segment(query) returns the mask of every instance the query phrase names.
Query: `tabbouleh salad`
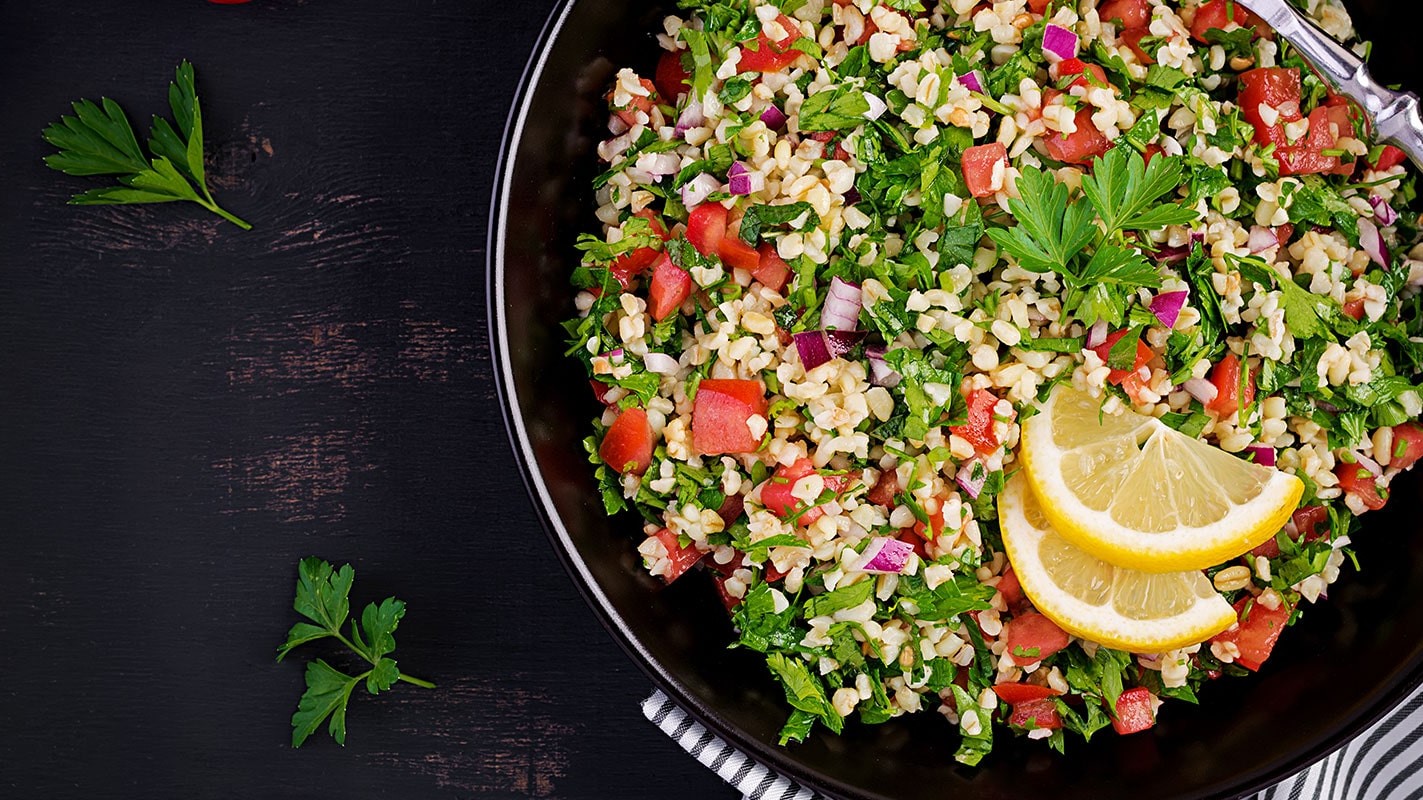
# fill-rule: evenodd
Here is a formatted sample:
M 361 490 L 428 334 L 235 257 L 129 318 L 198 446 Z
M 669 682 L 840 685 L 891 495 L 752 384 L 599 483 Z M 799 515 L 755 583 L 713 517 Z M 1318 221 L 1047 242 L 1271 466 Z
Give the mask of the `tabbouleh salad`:
M 1279 637 L 1349 566 L 1358 517 L 1387 503 L 1390 481 L 1423 455 L 1418 374 L 1423 367 L 1422 260 L 1414 179 L 1397 148 L 1371 143 L 1366 123 L 1260 21 L 1230 0 L 683 0 L 655 37 L 663 53 L 650 75 L 622 68 L 608 94 L 608 136 L 596 149 L 608 170 L 595 180 L 601 233 L 581 236 L 569 354 L 585 364 L 602 411 L 585 443 L 609 514 L 632 508 L 645 519 L 639 551 L 650 573 L 672 583 L 694 566 L 711 574 L 745 647 L 762 654 L 790 704 L 781 742 L 802 741 L 816 724 L 838 733 L 851 717 L 872 725 L 927 708 L 960 730 L 959 761 L 973 765 L 991 750 L 995 727 L 1064 749 L 1066 735 L 1150 729 L 1164 699 L 1194 702 L 1209 680 L 1260 670 Z M 1059 389 L 1090 397 L 1105 418 L 1137 413 L 1253 464 L 1298 477 L 1303 495 L 1262 542 L 1194 575 L 1232 606 L 1224 631 L 1167 652 L 1123 652 L 1068 633 L 1033 606 L 1005 553 L 998 501 L 1022 467 L 1020 428 Z M 1350 42 L 1352 25 L 1336 0 L 1293 0 L 1333 37 Z

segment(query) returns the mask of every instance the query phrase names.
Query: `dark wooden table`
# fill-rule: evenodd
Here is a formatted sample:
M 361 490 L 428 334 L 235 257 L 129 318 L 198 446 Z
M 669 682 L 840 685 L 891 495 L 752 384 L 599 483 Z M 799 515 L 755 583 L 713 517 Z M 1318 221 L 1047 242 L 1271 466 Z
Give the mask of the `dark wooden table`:
M 645 722 L 637 707 L 651 685 L 596 623 L 540 532 L 510 455 L 490 373 L 484 301 L 484 262 L 491 181 L 510 97 L 553 0 L 507 3 L 461 0 L 261 0 L 239 7 L 193 0 L 6 0 L 0 4 L 0 75 L 6 88 L 0 145 L 0 631 L 0 796 L 20 798 L 544 797 L 575 798 L 733 797 L 733 793 Z M 181 58 L 197 65 L 215 191 L 223 204 L 257 226 L 247 234 L 190 205 L 75 209 L 64 204 L 70 194 L 99 184 L 46 170 L 39 131 L 79 97 L 113 96 L 143 130 L 151 113 L 166 111 L 165 86 Z M 299 751 L 289 748 L 289 717 L 302 690 L 302 661 L 275 664 L 274 649 L 295 617 L 290 607 L 297 559 L 311 554 L 357 566 L 357 603 L 396 594 L 409 603 L 396 654 L 407 671 L 440 683 L 433 693 L 403 685 L 376 699 L 357 691 L 344 750 L 320 733 Z

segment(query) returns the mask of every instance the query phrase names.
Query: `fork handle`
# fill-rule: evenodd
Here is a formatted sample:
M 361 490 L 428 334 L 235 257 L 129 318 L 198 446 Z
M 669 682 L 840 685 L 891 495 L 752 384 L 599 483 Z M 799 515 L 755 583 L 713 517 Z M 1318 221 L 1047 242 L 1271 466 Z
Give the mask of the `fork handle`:
M 1243 4 L 1265 19 L 1276 32 L 1300 51 L 1322 77 L 1341 93 L 1358 103 L 1372 123 L 1378 138 L 1392 143 L 1400 149 L 1419 167 L 1423 169 L 1423 119 L 1420 115 L 1419 99 L 1414 93 L 1393 91 L 1378 84 L 1372 77 L 1365 63 L 1357 55 L 1312 24 L 1282 0 L 1244 0 Z

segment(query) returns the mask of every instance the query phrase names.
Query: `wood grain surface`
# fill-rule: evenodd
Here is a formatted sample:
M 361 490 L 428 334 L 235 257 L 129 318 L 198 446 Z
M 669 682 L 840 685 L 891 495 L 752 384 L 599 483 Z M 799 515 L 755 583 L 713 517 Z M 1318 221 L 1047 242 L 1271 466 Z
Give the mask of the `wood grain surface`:
M 0 134 L 0 656 L 0 796 L 20 798 L 505 798 L 730 798 L 734 794 L 642 719 L 637 706 L 651 686 L 593 619 L 539 530 L 508 449 L 490 372 L 483 290 L 488 199 L 508 103 L 553 0 L 506 3 L 441 0 L 260 0 L 234 7 L 193 0 L 0 1 L 0 75 L 7 90 Z M 222 204 L 256 226 L 247 233 L 187 205 L 75 209 L 67 196 L 98 184 L 46 170 L 39 131 L 79 97 L 113 96 L 144 130 L 181 58 L 197 65 L 213 184 Z M 298 752 L 288 746 L 290 715 L 302 690 L 302 666 L 272 660 L 288 625 L 296 560 L 309 554 L 356 565 L 356 603 L 396 594 L 409 603 L 396 654 L 405 668 L 440 685 L 433 693 L 403 685 L 380 697 L 354 696 L 344 750 L 320 734 Z

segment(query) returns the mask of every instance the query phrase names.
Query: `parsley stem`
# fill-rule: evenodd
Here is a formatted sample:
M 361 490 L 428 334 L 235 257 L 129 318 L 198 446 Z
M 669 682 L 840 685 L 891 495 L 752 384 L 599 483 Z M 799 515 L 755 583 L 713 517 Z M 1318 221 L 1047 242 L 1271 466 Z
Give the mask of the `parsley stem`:
M 363 650 L 359 648 L 337 628 L 334 632 L 335 637 L 349 648 L 374 666 L 377 662 L 371 659 Z M 423 688 L 432 689 L 437 688 L 434 683 L 399 672 L 397 679 Z M 360 677 L 371 674 L 369 671 Z
M 207 209 L 234 224 L 244 230 L 251 230 L 253 226 L 245 221 L 228 212 L 209 199 L 199 198 L 197 201 Z

